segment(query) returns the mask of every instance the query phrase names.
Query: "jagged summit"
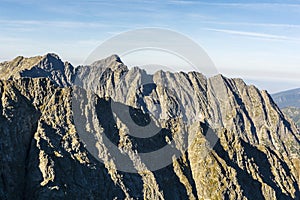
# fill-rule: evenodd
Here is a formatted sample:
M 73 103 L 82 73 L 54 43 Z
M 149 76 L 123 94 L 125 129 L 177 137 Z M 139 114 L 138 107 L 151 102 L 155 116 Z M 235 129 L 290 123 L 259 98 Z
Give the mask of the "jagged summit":
M 57 60 L 61 60 L 58 54 L 54 53 L 48 53 L 44 56 L 42 57 L 46 58 L 50 59 L 48 58 L 53 58 Z
M 106 58 L 96 61 L 89 65 L 89 67 L 94 69 L 95 70 L 100 70 L 98 71 L 106 70 L 108 68 L 112 70 L 113 71 L 128 71 L 128 69 L 126 65 L 122 62 L 120 57 L 118 55 L 114 54 Z M 78 67 L 81 68 L 81 66 Z
M 13 60 L 0 63 L 0 76 L 2 80 L 8 79 L 13 76 L 17 74 L 19 72 L 26 69 L 29 69 L 38 64 L 43 58 L 43 56 L 37 56 L 29 58 L 26 58 L 22 56 L 19 56 L 14 59 Z
M 29 69 L 33 67 L 43 60 L 49 59 L 56 60 L 60 60 L 59 56 L 57 54 L 53 53 L 47 53 L 46 55 L 42 56 L 26 57 L 22 56 L 18 56 L 12 60 L 11 61 L 7 61 L 0 63 L 0 70 L 18 70 Z
M 18 78 L 25 77 L 32 78 L 43 77 L 48 78 L 52 81 L 57 85 L 61 87 L 66 86 L 71 86 L 75 71 L 74 67 L 70 63 L 66 62 L 64 63 L 57 54 L 51 53 L 45 54 L 47 55 L 27 58 L 20 56 L 16 58 L 11 61 L 0 63 L 0 76 L 2 80 Z
M 27 58 L 20 56 L 17 57 L 11 61 L 7 61 L 0 64 L 0 79 L 4 80 L 16 78 L 27 77 L 31 78 L 42 77 L 48 78 L 60 87 L 65 86 L 70 86 L 73 84 L 76 73 L 77 74 L 81 75 L 82 71 L 88 70 L 90 74 L 95 73 L 94 77 L 95 76 L 100 76 L 103 70 L 109 69 L 113 71 L 117 71 L 121 72 L 128 71 L 127 66 L 123 64 L 123 63 L 118 55 L 112 55 L 106 58 L 96 61 L 88 66 L 78 66 L 76 70 L 69 62 L 63 62 L 57 54 L 53 53 L 49 53 L 43 56 L 38 56 Z
M 99 60 L 92 63 L 91 66 L 98 66 L 105 65 L 103 64 L 109 65 L 114 62 L 116 62 L 122 64 L 124 63 L 122 62 L 120 57 L 118 55 L 114 54 L 108 57 L 103 59 L 99 59 Z

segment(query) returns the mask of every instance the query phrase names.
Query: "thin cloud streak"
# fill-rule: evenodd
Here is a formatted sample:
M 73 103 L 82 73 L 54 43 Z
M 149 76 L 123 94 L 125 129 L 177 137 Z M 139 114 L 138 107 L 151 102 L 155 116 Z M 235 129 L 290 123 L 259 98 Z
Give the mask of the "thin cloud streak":
M 31 25 L 42 26 L 51 26 L 67 28 L 82 28 L 86 27 L 95 28 L 110 27 L 113 25 L 106 23 L 93 23 L 89 22 L 69 21 L 46 21 L 40 20 L 42 21 L 36 20 L 0 20 L 0 22 L 1 26 L 6 25 L 6 26 L 15 27 L 19 26 L 19 27 Z
M 220 70 L 222 73 L 223 74 L 232 77 L 237 77 L 241 76 L 244 78 L 250 79 L 254 79 L 271 80 L 276 80 L 295 81 L 300 82 L 299 79 L 300 74 L 299 72 L 283 70 L 272 70 L 274 71 L 259 69 L 261 70 L 253 69 L 253 70 L 245 68 L 241 69 L 237 68 L 223 68 Z
M 278 28 L 300 28 L 300 24 L 288 24 L 278 23 L 279 24 L 272 23 L 260 23 L 242 22 L 234 22 L 216 21 L 204 21 L 200 23 L 210 24 L 225 25 L 235 25 L 244 26 L 248 26 L 265 27 L 263 28 L 268 27 L 273 28 L 271 27 Z
M 235 35 L 246 36 L 256 38 L 272 40 L 289 41 L 300 42 L 300 38 L 296 38 L 279 35 L 268 34 L 255 32 L 239 31 L 235 30 L 221 29 L 207 28 L 202 29 L 205 30 L 217 32 L 229 34 Z
M 221 6 L 232 7 L 236 7 L 255 8 L 259 8 L 259 9 L 263 7 L 268 8 L 273 7 L 280 8 L 284 7 L 295 8 L 300 8 L 300 4 L 296 4 L 280 3 L 218 3 L 210 2 L 192 1 L 175 0 L 171 0 L 167 2 L 171 4 L 184 5 L 197 5 L 216 6 Z

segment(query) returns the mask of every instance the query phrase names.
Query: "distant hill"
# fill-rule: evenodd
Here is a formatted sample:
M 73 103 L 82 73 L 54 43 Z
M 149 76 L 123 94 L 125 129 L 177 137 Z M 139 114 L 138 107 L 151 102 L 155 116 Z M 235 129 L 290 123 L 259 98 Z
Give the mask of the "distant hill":
M 293 107 L 300 108 L 300 88 L 296 89 L 295 89 L 282 92 L 274 94 L 272 96 L 274 100 L 280 108 Z
M 272 95 L 272 96 L 274 100 L 281 109 L 285 115 L 286 115 L 294 121 L 298 127 L 299 129 L 300 125 L 300 88 L 296 89 L 295 89 L 282 92 L 275 94 Z

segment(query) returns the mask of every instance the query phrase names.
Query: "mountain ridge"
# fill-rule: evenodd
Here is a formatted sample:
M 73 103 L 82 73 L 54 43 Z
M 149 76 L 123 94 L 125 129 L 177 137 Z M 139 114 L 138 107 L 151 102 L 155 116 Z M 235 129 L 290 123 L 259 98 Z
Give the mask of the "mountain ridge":
M 72 77 L 74 74 L 74 67 L 70 63 L 66 62 L 62 62 L 58 55 L 53 53 L 49 53 L 43 56 L 38 56 L 27 58 L 20 56 L 16 58 L 11 61 L 7 61 L 0 64 L 0 71 L 2 80 L 15 78 L 26 77 L 34 78 L 41 77 L 45 77 L 49 78 L 59 86 L 61 87 L 66 86 L 70 86 L 72 81 Z
M 296 89 L 289 90 L 281 92 L 274 94 L 272 94 L 272 96 L 279 106 L 280 108 L 293 107 L 300 108 L 300 88 L 296 88 Z
M 300 135 L 295 126 L 283 114 L 266 91 L 259 91 L 255 86 L 248 86 L 240 79 L 229 79 L 221 75 L 209 78 L 197 72 L 175 73 L 159 71 L 149 76 L 145 71 L 138 68 L 128 69 L 118 56 L 113 56 L 88 66 L 80 66 L 73 70 L 62 62 L 53 62 L 58 66 L 51 66 L 51 59 L 40 63 L 38 70 L 51 68 L 56 73 L 47 73 L 40 77 L 30 77 L 31 73 L 17 73 L 7 80 L 0 81 L 1 106 L 2 112 L 0 124 L 1 150 L 1 162 L 0 197 L 6 199 L 24 199 L 63 198 L 69 199 L 84 197 L 90 199 L 203 199 L 207 198 L 218 199 L 294 199 L 299 198 L 299 148 Z M 124 105 L 134 107 L 139 114 L 141 122 L 147 121 L 146 111 L 152 114 L 165 129 L 160 134 L 174 140 L 177 149 L 182 153 L 182 157 L 173 160 L 168 166 L 151 172 L 137 151 L 139 147 L 145 150 L 164 145 L 168 141 L 158 137 L 146 142 L 132 138 L 127 124 L 120 117 L 116 119 L 112 117 L 115 113 L 108 98 Z M 119 165 L 109 154 L 110 147 L 105 141 L 105 136 L 116 143 L 119 150 L 128 155 L 137 174 L 119 171 L 115 167 Z M 91 149 L 87 150 L 88 144 L 80 131 L 87 131 L 86 127 L 76 123 L 76 117 L 89 127 L 89 133 L 98 137 Z M 219 140 L 210 150 L 208 138 L 204 136 L 208 126 L 213 128 Z M 72 106 L 76 101 L 80 112 L 79 116 Z M 26 170 L 17 170 L 17 166 L 25 166 Z M 13 149 L 9 146 L 21 146 L 25 148 Z M 187 139 L 189 148 L 183 148 Z M 70 68 L 63 71 L 61 67 Z
M 294 121 L 298 128 L 299 130 L 300 124 L 300 99 L 300 88 L 296 88 L 296 89 L 289 90 L 277 93 L 272 95 L 272 96 L 281 109 L 285 114 L 288 117 Z

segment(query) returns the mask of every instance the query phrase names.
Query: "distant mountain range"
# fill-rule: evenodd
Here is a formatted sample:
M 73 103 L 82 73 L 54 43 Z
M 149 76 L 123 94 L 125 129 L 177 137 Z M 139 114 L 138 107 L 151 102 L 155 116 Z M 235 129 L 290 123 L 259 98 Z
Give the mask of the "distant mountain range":
M 290 90 L 277 93 L 272 95 L 272 97 L 277 104 L 280 108 L 293 107 L 300 108 L 300 88 L 295 89 L 291 90 Z
M 296 89 L 290 90 L 277 93 L 272 95 L 272 97 L 274 100 L 284 113 L 286 115 L 291 118 L 295 122 L 299 129 L 300 125 L 300 88 L 298 88 Z
M 114 55 L 86 66 L 73 67 L 69 62 L 63 62 L 55 53 L 31 58 L 18 57 L 11 61 L 0 63 L 0 199 L 16 200 L 39 199 L 127 199 L 175 200 L 184 199 L 282 199 L 287 200 L 300 199 L 299 185 L 300 165 L 300 134 L 293 122 L 284 115 L 268 93 L 253 86 L 248 86 L 242 79 L 232 79 L 219 75 L 208 78 L 198 72 L 183 72 L 173 73 L 161 70 L 151 74 L 137 67 L 129 69 L 118 56 Z M 137 137 L 132 135 L 142 129 L 152 133 L 158 127 L 162 127 L 151 137 Z M 180 153 L 181 157 L 169 154 L 171 150 Z M 212 144 L 211 132 L 215 133 L 216 141 Z M 123 168 L 133 168 L 135 172 L 119 170 Z M 159 168 L 152 168 L 162 164 L 166 164 Z M 122 159 L 118 159 L 115 154 L 119 155 Z M 168 151 L 162 151 L 166 146 Z M 151 155 L 150 159 L 144 155 Z

